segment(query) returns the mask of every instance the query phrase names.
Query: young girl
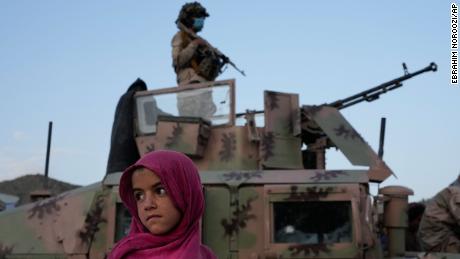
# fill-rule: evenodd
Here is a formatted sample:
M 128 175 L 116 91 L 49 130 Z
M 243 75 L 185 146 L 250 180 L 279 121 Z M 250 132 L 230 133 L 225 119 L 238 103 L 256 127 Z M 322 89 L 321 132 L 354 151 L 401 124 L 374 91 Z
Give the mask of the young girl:
M 204 212 L 204 197 L 198 171 L 193 162 L 183 154 L 172 151 L 154 151 L 144 156 L 133 165 L 126 169 L 120 180 L 119 192 L 122 200 L 132 216 L 129 234 L 116 244 L 109 256 L 110 259 L 134 258 L 191 259 L 213 259 L 217 257 L 207 247 L 201 244 L 199 222 Z

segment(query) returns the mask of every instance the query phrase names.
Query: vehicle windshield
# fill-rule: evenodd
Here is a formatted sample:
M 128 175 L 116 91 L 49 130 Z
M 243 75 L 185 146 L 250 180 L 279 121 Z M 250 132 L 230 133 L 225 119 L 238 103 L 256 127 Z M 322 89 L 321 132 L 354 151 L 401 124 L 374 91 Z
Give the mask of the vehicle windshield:
M 225 84 L 186 89 L 182 90 L 181 88 L 167 92 L 157 91 L 159 92 L 152 91 L 148 94 L 142 95 L 136 97 L 136 102 L 138 125 L 138 132 L 143 135 L 146 134 L 152 134 L 156 132 L 156 126 L 158 115 L 174 116 L 199 117 L 209 120 L 212 126 L 226 125 L 232 123 L 232 110 L 233 112 L 232 93 L 233 89 L 230 84 Z
M 351 212 L 351 206 L 350 202 L 338 201 L 317 201 L 313 202 L 273 202 L 274 226 L 273 224 L 274 232 L 273 239 L 274 243 L 291 243 L 314 244 L 346 243 L 352 241 Z

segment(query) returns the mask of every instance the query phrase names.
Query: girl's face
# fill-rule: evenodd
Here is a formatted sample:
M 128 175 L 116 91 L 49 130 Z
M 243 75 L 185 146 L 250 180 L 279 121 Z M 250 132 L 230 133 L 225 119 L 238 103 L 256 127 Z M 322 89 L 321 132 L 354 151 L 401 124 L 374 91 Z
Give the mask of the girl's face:
M 180 221 L 182 216 L 179 210 L 175 206 L 162 184 L 159 177 L 151 170 L 144 168 L 136 169 L 132 176 L 132 185 L 133 193 L 137 206 L 138 215 L 143 225 L 154 235 L 160 235 L 167 234 L 177 226 Z

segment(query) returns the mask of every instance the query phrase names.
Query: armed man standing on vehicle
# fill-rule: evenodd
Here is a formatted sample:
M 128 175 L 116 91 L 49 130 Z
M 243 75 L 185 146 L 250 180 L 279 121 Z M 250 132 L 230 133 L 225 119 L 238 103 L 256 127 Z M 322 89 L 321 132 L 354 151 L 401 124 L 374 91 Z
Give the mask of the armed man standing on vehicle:
M 177 83 L 180 85 L 210 81 L 214 81 L 221 72 L 222 67 L 227 61 L 227 57 L 218 55 L 210 45 L 204 40 L 195 34 L 199 32 L 203 29 L 205 18 L 210 16 L 199 2 L 193 2 L 184 4 L 180 11 L 179 16 L 176 21 L 177 27 L 181 30 L 174 35 L 172 42 L 172 54 L 173 64 L 177 77 Z

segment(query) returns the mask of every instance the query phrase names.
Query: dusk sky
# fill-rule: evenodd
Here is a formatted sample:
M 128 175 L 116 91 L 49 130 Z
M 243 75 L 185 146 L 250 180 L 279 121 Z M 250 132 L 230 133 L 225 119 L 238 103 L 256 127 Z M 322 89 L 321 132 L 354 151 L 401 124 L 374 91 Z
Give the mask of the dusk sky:
M 405 82 L 403 87 L 388 93 L 372 103 L 360 103 L 341 112 L 377 152 L 379 142 L 380 118 L 387 117 L 384 160 L 399 178 L 392 177 L 380 185 L 404 185 L 414 190 L 413 201 L 431 197 L 454 180 L 460 172 L 459 152 L 460 142 L 460 87 L 450 84 L 450 1 L 291 1 L 201 1 L 210 14 L 201 35 L 231 58 L 248 76 L 243 77 L 230 67 L 218 79 L 236 79 L 237 112 L 263 108 L 263 90 L 269 90 L 299 94 L 300 105 L 322 104 L 343 98 L 403 75 L 402 61 L 406 63 L 410 73 L 436 62 L 439 71 L 426 73 Z M 177 30 L 174 22 L 184 1 L 62 1 L 52 0 L 30 1 L 0 1 L 0 85 L 2 100 L 0 104 L 0 181 L 28 174 L 44 173 L 48 121 L 54 122 L 49 176 L 59 180 L 81 185 L 85 185 L 99 181 L 104 177 L 109 149 L 110 135 L 116 104 L 129 85 L 140 76 L 151 89 L 175 86 L 175 75 L 171 63 L 171 39 Z M 354 169 L 339 151 L 330 150 L 327 157 L 327 167 L 331 169 Z

